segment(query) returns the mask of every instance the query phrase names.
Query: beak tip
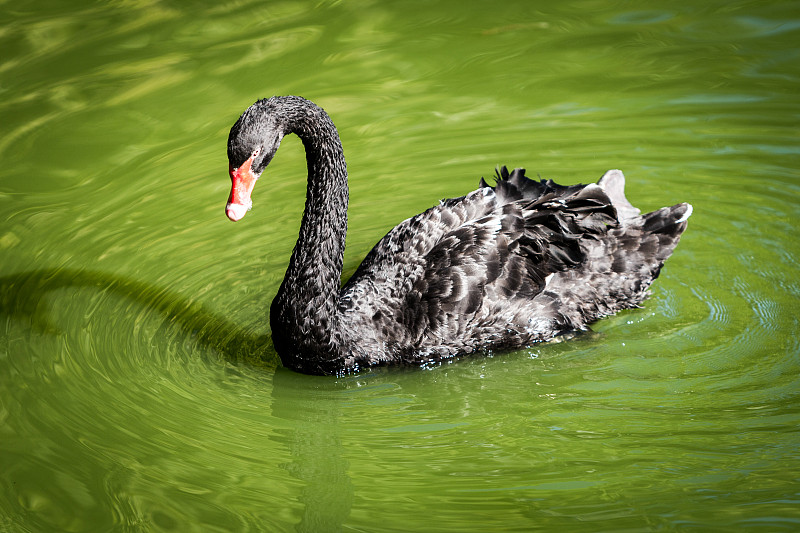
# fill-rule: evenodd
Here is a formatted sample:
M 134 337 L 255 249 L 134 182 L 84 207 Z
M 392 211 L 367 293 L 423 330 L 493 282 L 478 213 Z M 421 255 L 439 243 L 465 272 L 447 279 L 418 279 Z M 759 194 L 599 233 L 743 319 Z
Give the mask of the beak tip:
M 241 220 L 245 215 L 249 208 L 244 205 L 232 203 L 228 203 L 226 206 L 226 215 L 230 220 L 235 222 Z

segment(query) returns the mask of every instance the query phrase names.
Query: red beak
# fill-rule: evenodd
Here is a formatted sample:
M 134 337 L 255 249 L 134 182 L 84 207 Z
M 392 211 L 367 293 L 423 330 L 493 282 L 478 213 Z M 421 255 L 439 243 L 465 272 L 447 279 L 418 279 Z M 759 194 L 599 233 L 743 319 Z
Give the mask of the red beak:
M 251 167 L 254 157 L 253 155 L 238 168 L 230 166 L 229 171 L 232 183 L 231 192 L 226 207 L 226 214 L 230 220 L 237 221 L 241 219 L 252 206 L 251 194 L 257 178 L 252 172 Z

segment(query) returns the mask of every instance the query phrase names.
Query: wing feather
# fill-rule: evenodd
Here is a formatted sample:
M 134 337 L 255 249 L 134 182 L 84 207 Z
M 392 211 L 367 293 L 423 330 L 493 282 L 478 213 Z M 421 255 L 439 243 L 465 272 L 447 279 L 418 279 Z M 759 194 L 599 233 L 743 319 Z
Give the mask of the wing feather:
M 389 338 L 409 353 L 424 353 L 426 347 L 464 342 L 464 352 L 472 349 L 482 335 L 493 334 L 490 329 L 505 326 L 493 310 L 499 300 L 528 302 L 543 292 L 549 275 L 575 267 L 583 262 L 586 254 L 580 244 L 581 238 L 596 234 L 617 223 L 613 206 L 601 188 L 595 185 L 560 186 L 550 181 L 526 179 L 523 168 L 510 172 L 504 167 L 497 171 L 497 184 L 492 188 L 482 179 L 480 188 L 464 197 L 447 200 L 421 214 L 398 225 L 377 244 L 342 290 L 340 305 L 344 315 L 356 321 L 369 317 L 376 333 L 372 343 L 382 347 Z M 388 298 L 375 297 L 382 294 L 392 296 Z M 353 328 L 363 332 L 366 328 Z

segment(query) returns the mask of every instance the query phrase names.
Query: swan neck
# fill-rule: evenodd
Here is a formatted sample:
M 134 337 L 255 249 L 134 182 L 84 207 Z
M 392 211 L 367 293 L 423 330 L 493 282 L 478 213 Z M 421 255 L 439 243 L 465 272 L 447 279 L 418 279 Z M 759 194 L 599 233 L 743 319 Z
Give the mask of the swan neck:
M 311 104 L 290 126 L 288 133 L 295 133 L 300 137 L 305 147 L 308 173 L 305 207 L 298 237 L 286 274 L 272 308 L 273 335 L 276 344 L 284 342 L 291 343 L 289 348 L 278 352 L 291 354 L 298 359 L 341 358 L 341 336 L 339 331 L 338 304 L 346 234 L 348 197 L 347 170 L 340 139 L 331 119 L 319 108 Z

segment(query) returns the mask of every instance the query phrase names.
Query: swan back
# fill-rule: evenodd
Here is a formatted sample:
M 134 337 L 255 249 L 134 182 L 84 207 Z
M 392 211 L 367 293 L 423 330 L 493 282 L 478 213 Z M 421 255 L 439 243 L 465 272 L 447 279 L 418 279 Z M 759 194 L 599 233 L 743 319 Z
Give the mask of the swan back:
M 463 197 L 448 200 L 396 226 L 373 249 L 340 293 L 340 310 L 343 323 L 353 334 L 351 360 L 369 364 L 392 362 L 424 363 L 482 350 L 525 346 L 565 332 L 584 328 L 587 323 L 621 309 L 638 306 L 686 227 L 683 218 L 687 203 L 643 216 L 627 201 L 621 189 L 615 188 L 613 201 L 602 185 L 625 183 L 620 171 L 597 184 L 566 186 L 528 179 L 521 168 L 510 173 L 504 168 L 498 171 L 496 184 L 490 187 L 483 179 L 479 189 Z

